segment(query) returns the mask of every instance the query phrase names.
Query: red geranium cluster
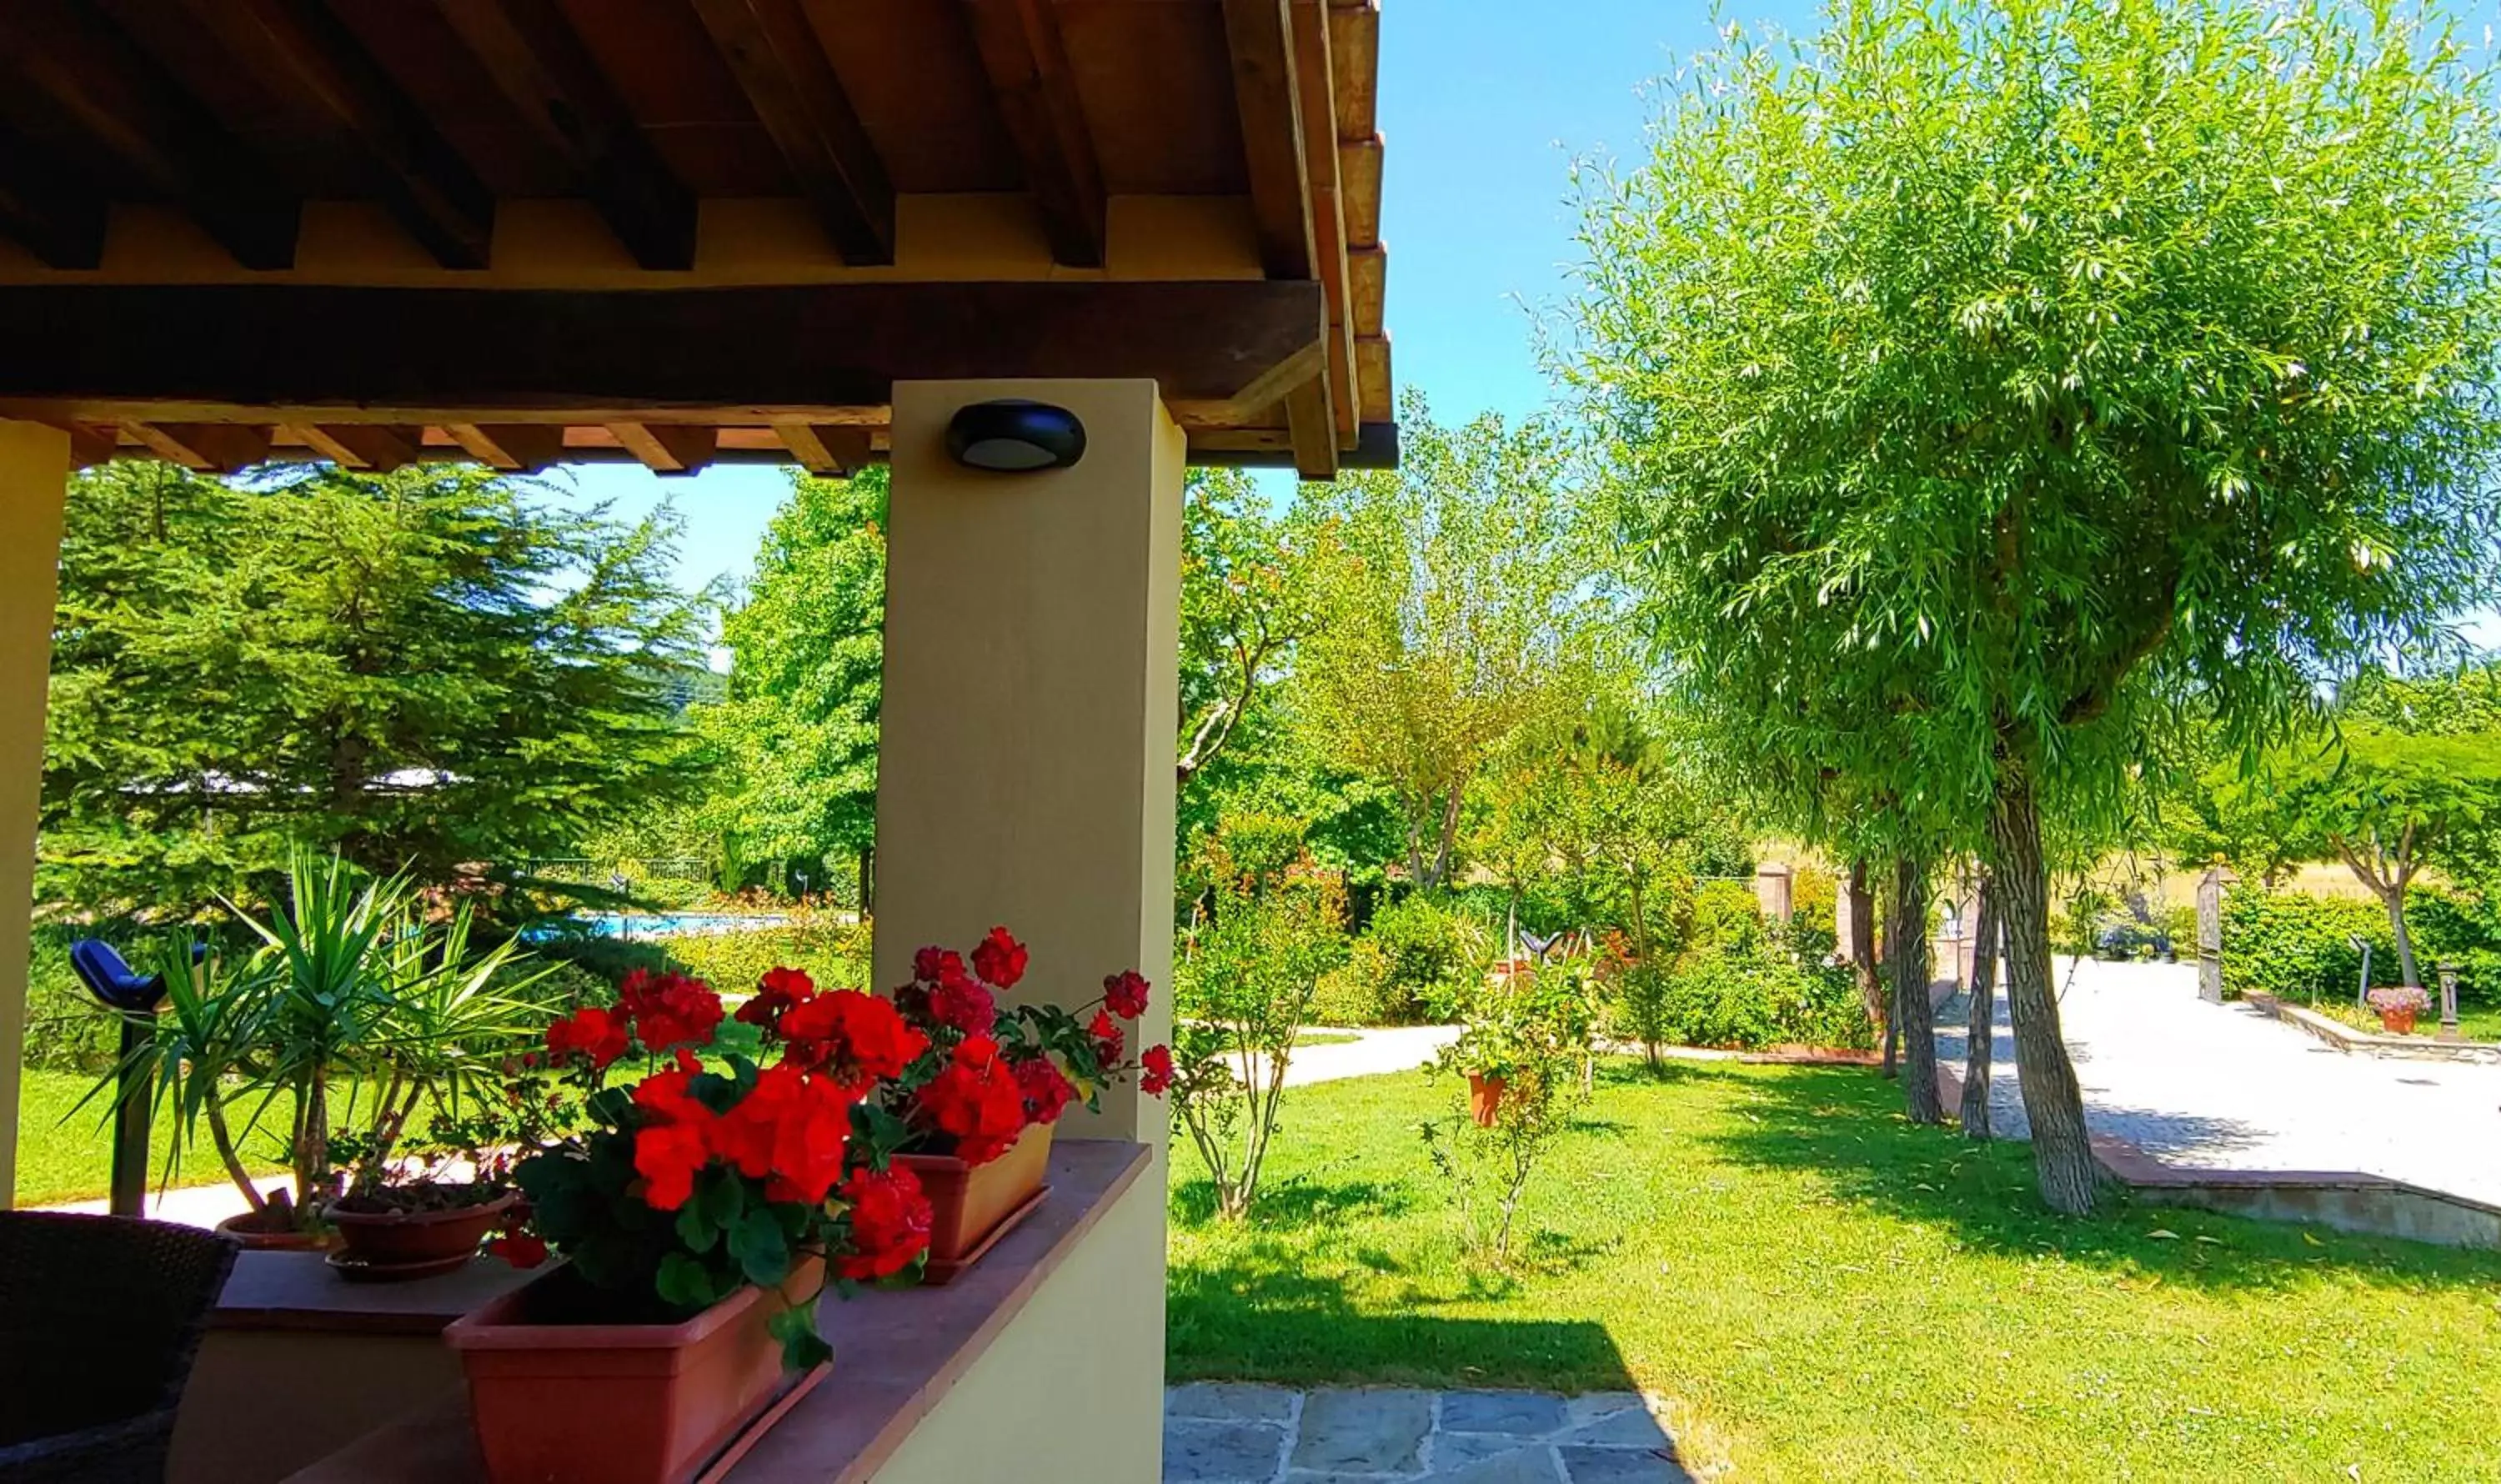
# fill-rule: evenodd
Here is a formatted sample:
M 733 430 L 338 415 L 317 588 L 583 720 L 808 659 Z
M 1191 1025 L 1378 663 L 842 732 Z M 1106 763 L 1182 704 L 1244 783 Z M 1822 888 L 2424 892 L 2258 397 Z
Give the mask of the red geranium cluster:
M 1150 986 L 1134 971 L 1111 976 L 1088 1023 L 1054 1005 L 1025 1003 L 1002 1011 L 997 998 L 1024 979 L 1029 951 L 1004 928 L 994 928 L 968 956 L 931 945 L 915 954 L 913 982 L 894 991 L 891 1000 L 936 1051 L 900 1084 L 898 1108 L 925 1140 L 975 1165 L 1000 1157 L 1032 1126 L 1052 1124 L 1072 1102 L 1093 1106 L 1098 1092 L 1132 1070 L 1141 1071 L 1141 1090 L 1159 1095 L 1170 1083 L 1170 1052 L 1158 1045 L 1134 1062 L 1127 1061 L 1128 1032 L 1121 1023 L 1145 1014 Z
M 929 1040 L 885 1000 L 850 990 L 819 993 L 804 972 L 777 967 L 735 1017 L 739 1034 L 723 1035 L 724 1006 L 709 985 L 682 974 L 638 972 L 625 979 L 614 1007 L 583 1007 L 553 1024 L 546 1035 L 550 1063 L 593 1091 L 587 1107 L 606 1126 L 584 1137 L 628 1141 L 634 1183 L 623 1192 L 656 1210 L 686 1213 L 673 1231 L 718 1222 L 725 1231 L 688 1248 L 684 1257 L 728 1264 L 711 1282 L 747 1282 L 727 1253 L 725 1227 L 771 1205 L 802 1209 L 775 1223 L 790 1254 L 821 1250 L 835 1273 L 853 1279 L 888 1278 L 913 1266 L 928 1247 L 931 1205 L 911 1171 L 884 1164 L 901 1127 L 874 1109 L 884 1090 L 928 1051 Z M 607 1068 L 636 1051 L 663 1062 L 625 1092 L 599 1091 Z M 550 1189 L 597 1175 L 596 1159 L 542 1165 L 536 1179 Z M 586 1229 L 541 1231 L 560 1248 L 597 1234 Z M 515 1231 L 504 1244 L 517 1257 L 531 1255 L 531 1233 Z M 601 1204 L 558 1199 L 558 1212 L 595 1215 Z M 895 1135 L 880 1139 L 872 1131 L 880 1117 Z

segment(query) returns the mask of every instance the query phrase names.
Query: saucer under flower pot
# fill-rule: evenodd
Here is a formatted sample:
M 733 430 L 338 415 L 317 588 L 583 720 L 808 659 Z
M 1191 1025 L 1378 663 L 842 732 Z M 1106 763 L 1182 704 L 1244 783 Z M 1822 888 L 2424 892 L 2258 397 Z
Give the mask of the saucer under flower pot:
M 1013 1145 L 996 1159 L 975 1166 L 952 1155 L 900 1154 L 893 1163 L 914 1171 L 932 1206 L 932 1222 L 925 1281 L 942 1284 L 975 1261 L 1033 1210 L 1047 1191 L 1046 1180 L 1053 1124 L 1029 1125 Z

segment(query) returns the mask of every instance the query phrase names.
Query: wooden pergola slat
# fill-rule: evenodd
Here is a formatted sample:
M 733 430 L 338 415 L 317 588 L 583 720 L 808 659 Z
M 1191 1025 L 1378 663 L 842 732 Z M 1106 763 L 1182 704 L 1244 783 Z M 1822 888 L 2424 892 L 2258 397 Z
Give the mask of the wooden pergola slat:
M 1313 277 L 1314 248 L 1308 205 L 1310 192 L 1288 0 L 1223 0 L 1225 27 L 1250 181 L 1251 204 L 1263 264 L 1270 278 L 1297 279 Z
M 235 58 L 276 92 L 302 101 L 340 134 L 352 140 L 381 199 L 438 262 L 452 268 L 484 268 L 491 252 L 495 199 L 466 163 L 319 0 L 183 0 L 189 10 Z
M 696 198 L 667 169 L 553 0 L 434 0 L 441 14 L 526 125 L 575 172 L 588 199 L 638 264 L 650 270 L 683 270 L 692 266 L 697 218 Z
M 894 192 L 884 166 L 796 0 L 692 0 L 697 13 L 844 260 L 854 265 L 893 262 L 895 216 Z
M 10 0 L 0 6 L 0 85 L 16 86 L 42 103 L 187 213 L 244 267 L 260 270 L 287 269 L 293 261 L 301 201 L 274 186 L 266 171 L 245 154 L 214 118 L 158 65 L 87 7 L 63 0 Z
M 999 112 L 1022 164 L 1028 188 L 1034 193 L 1057 261 L 1071 266 L 1097 267 L 1104 262 L 1108 204 L 1100 166 L 1069 65 L 1055 7 L 1048 0 L 964 0 L 964 10 Z

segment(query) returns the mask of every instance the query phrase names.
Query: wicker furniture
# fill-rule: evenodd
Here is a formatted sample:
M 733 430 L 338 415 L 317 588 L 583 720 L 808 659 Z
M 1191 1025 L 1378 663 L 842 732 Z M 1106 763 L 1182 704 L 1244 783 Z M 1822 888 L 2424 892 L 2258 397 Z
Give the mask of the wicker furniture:
M 205 1231 L 145 1220 L 40 1212 L 0 1212 L 0 1480 L 114 1484 L 163 1479 L 179 1401 L 207 1322 L 234 1261 L 235 1244 Z

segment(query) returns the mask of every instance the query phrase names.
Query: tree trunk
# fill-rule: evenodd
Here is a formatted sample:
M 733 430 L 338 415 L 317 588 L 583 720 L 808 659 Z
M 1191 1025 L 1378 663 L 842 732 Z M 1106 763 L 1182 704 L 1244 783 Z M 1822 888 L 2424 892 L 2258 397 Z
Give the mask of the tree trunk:
M 2389 918 L 2399 961 L 2402 985 L 2418 988 L 2421 986 L 2404 908 L 2406 888 L 2401 879 L 2398 884 L 2383 892 L 2383 901 Z
M 1875 927 L 1865 860 L 1853 860 L 1844 889 L 1848 900 L 1849 931 L 1841 950 L 1856 979 L 1870 1026 L 1882 1029 L 1889 1021 L 1881 980 L 1875 961 Z
M 1972 981 L 1970 986 L 1966 1062 L 1959 1114 L 1966 1135 L 1983 1140 L 1991 1136 L 1989 1101 L 1998 946 L 2001 934 L 1994 885 L 1984 870 L 1976 890 L 1975 933 Z
M 874 870 L 874 847 L 861 849 L 858 858 L 857 879 L 858 883 L 857 907 L 860 920 L 865 923 L 873 918 Z
M 2037 801 L 2028 779 L 2018 776 L 2001 781 L 1988 823 L 1995 854 L 1990 874 L 2003 926 L 2008 995 L 2019 1081 L 2043 1200 L 2054 1210 L 2071 1215 L 2090 1214 L 2096 1201 L 2097 1171 L 2088 1139 L 2080 1086 L 2062 1038 L 2057 1003 L 2051 987 L 2051 964 L 2048 929 L 2048 886 Z
M 1927 923 L 1929 903 L 1927 864 L 1905 855 L 1895 860 L 1892 915 L 1887 928 L 1887 960 L 1894 1004 L 1891 1026 L 1898 1029 L 1901 1072 L 1908 1117 L 1915 1123 L 1933 1124 L 1944 1121 L 1936 1076 L 1933 1007 L 1930 997 L 1932 967 Z

